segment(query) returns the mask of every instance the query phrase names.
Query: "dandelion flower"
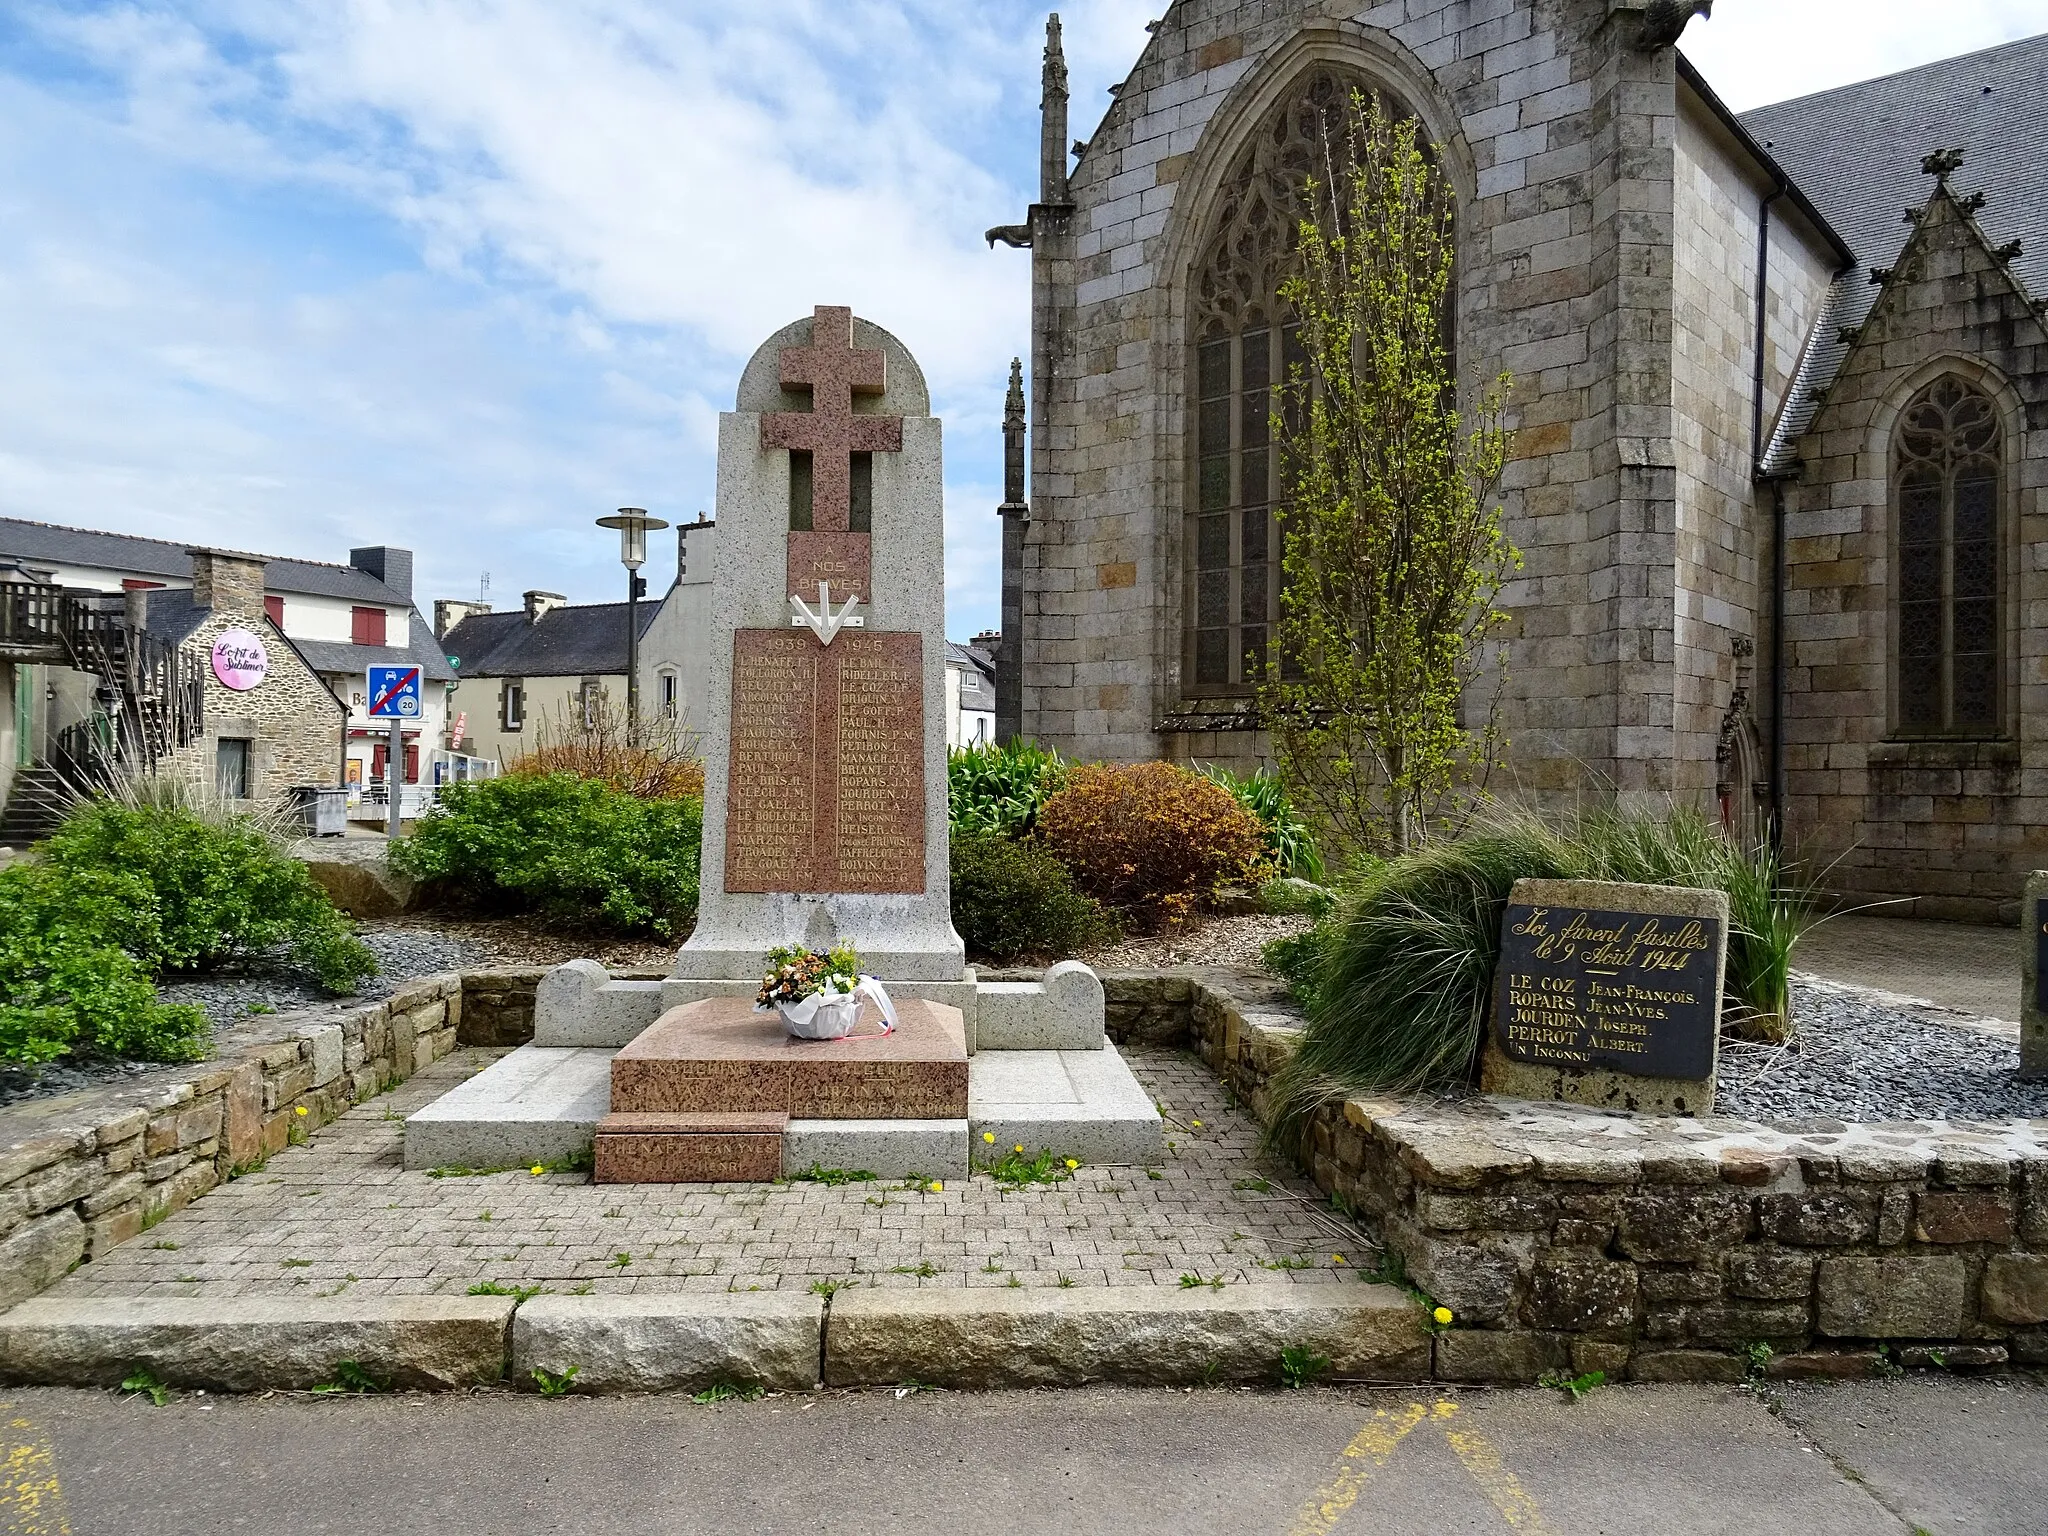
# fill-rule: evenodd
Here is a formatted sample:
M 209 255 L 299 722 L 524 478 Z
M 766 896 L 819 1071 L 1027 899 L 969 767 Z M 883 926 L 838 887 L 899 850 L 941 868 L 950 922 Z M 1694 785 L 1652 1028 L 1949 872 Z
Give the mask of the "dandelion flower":
M 943 1181 L 935 1180 L 928 1185 L 928 1189 L 932 1192 L 942 1192 L 944 1187 Z
M 1015 1153 L 1020 1155 L 1024 1153 L 1024 1148 L 1023 1144 L 1016 1144 L 1013 1149 Z
M 1347 1261 L 1343 1254 L 1333 1254 L 1332 1259 L 1333 1263 L 1338 1264 L 1345 1264 Z
M 1203 1121 L 1196 1119 L 1191 1122 L 1193 1127 L 1198 1129 L 1203 1127 Z
M 1432 1313 L 1433 1320 L 1439 1325 L 1449 1325 L 1453 1320 L 1453 1311 L 1446 1306 L 1437 1306 Z
M 296 1107 L 295 1112 L 297 1115 L 303 1117 L 309 1115 L 309 1109 L 302 1105 Z
M 1076 1170 L 1080 1166 L 1077 1160 L 1072 1158 L 1065 1159 L 1065 1166 L 1070 1170 Z
M 995 1140 L 993 1132 L 985 1131 L 982 1136 L 983 1141 L 987 1144 L 993 1144 Z
M 545 1165 L 537 1164 L 530 1169 L 530 1173 L 534 1176 L 542 1176 L 545 1172 Z

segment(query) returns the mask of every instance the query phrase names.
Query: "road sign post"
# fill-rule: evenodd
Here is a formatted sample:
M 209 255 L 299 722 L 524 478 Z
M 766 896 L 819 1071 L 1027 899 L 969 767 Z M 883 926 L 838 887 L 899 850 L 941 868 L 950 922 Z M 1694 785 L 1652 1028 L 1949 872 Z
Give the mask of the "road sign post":
M 401 835 L 402 808 L 405 768 L 402 721 L 422 717 L 421 667 L 374 665 L 367 669 L 366 698 L 371 719 L 389 719 L 389 738 L 385 776 L 388 799 L 387 836 L 394 841 Z

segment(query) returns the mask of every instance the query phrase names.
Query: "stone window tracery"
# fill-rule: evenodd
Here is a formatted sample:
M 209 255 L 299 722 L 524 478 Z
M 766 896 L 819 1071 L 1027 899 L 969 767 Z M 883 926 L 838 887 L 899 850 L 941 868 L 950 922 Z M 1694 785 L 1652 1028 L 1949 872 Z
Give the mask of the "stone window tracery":
M 2001 427 L 1993 400 L 1961 379 L 1945 375 L 1917 394 L 1902 413 L 1894 435 L 1893 478 L 1897 523 L 1895 598 L 1897 621 L 1897 719 L 1902 734 L 1977 737 L 1996 735 L 2001 725 L 2000 480 Z
M 1355 90 L 1368 93 L 1380 87 L 1356 72 L 1325 64 L 1309 70 L 1268 114 L 1232 165 L 1219 190 L 1210 237 L 1194 267 L 1190 301 L 1189 454 L 1185 574 L 1183 691 L 1192 697 L 1248 693 L 1262 674 L 1266 649 L 1280 615 L 1281 551 L 1278 517 L 1282 474 L 1270 428 L 1275 390 L 1302 357 L 1294 324 L 1277 294 L 1297 244 L 1306 180 L 1342 185 L 1342 167 L 1317 166 Z M 1405 116 L 1405 107 L 1388 97 L 1389 109 Z

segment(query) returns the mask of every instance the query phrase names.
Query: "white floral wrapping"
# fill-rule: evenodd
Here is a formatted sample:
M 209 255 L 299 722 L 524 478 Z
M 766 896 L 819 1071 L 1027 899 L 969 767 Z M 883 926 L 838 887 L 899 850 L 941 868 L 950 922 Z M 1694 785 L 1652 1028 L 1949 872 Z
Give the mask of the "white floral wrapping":
M 836 1040 L 848 1037 L 857 1024 L 863 999 L 873 1001 L 883 1020 L 883 1034 L 892 1033 L 898 1024 L 893 1004 L 882 984 L 875 978 L 863 975 L 850 991 L 822 990 L 798 1001 L 775 1004 L 791 1037 L 810 1040 Z

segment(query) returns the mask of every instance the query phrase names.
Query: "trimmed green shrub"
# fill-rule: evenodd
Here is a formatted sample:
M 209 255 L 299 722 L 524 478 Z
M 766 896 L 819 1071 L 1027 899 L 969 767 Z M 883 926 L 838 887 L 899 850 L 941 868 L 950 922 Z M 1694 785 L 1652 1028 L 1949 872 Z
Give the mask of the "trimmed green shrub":
M 1681 807 L 1662 813 L 1606 810 L 1549 823 L 1531 814 L 1506 815 L 1460 839 L 1435 844 L 1359 873 L 1335 913 L 1308 934 L 1267 947 L 1266 962 L 1290 982 L 1309 1020 L 1299 1050 L 1276 1085 L 1285 1125 L 1295 1126 L 1321 1104 L 1350 1093 L 1442 1088 L 1472 1081 L 1488 1014 L 1503 910 L 1517 878 L 1563 878 L 1639 882 L 1722 889 L 1729 895 L 1731 913 L 1724 1027 L 1779 1040 L 1789 1034 L 1787 978 L 1793 949 L 1811 920 L 1809 900 L 1766 851 L 1744 853 L 1696 808 Z
M 702 803 L 694 798 L 640 799 L 603 781 L 564 773 L 512 776 L 444 785 L 438 803 L 390 853 L 392 866 L 459 901 L 502 911 L 534 911 L 605 929 L 670 937 L 689 924 L 698 905 Z
M 1308 823 L 1291 801 L 1283 780 L 1265 768 L 1245 777 L 1214 765 L 1200 770 L 1204 776 L 1229 791 L 1247 811 L 1258 820 L 1263 831 L 1268 858 L 1278 874 L 1320 883 L 1326 878 L 1324 863 Z
M 284 951 L 331 992 L 344 995 L 377 970 L 376 960 L 300 862 L 294 859 L 254 819 L 235 815 L 207 816 L 173 804 L 125 804 L 110 800 L 85 803 L 39 848 L 44 867 L 73 880 L 112 870 L 137 877 L 151 916 L 123 924 L 113 938 L 147 971 L 203 971 Z
M 981 745 L 952 751 L 948 764 L 949 817 L 954 830 L 1020 835 L 1033 831 L 1043 803 L 1065 785 L 1069 769 L 1057 752 L 1024 740 L 1000 745 Z
M 1063 954 L 1113 936 L 1113 927 L 1097 903 L 1077 891 L 1067 869 L 1049 853 L 1034 844 L 989 833 L 955 830 L 950 841 L 951 899 L 953 922 L 970 950 L 1006 963 L 1027 954 Z
M 204 1012 L 195 1006 L 161 1004 L 138 954 L 156 951 L 161 938 L 153 895 L 145 879 L 116 869 L 65 870 L 31 862 L 0 871 L 0 1060 L 35 1064 L 75 1052 L 113 1054 L 151 1060 L 195 1059 L 205 1055 L 210 1037 Z

